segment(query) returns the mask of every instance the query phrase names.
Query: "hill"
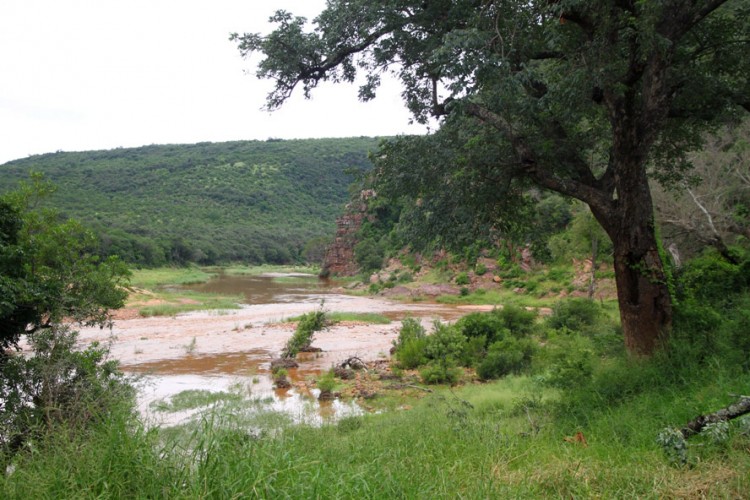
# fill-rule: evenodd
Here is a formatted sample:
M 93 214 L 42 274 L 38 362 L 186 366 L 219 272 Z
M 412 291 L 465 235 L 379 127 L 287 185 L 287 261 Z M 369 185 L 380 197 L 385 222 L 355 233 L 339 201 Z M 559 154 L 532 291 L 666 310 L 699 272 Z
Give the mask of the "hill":
M 256 263 L 285 263 L 301 259 L 305 245 L 333 233 L 335 219 L 348 199 L 348 186 L 352 180 L 348 169 L 369 169 L 368 152 L 376 148 L 379 139 L 362 137 L 341 139 L 243 141 L 186 145 L 161 145 L 88 152 L 58 152 L 16 160 L 0 166 L 0 193 L 12 189 L 32 171 L 41 172 L 59 187 L 50 202 L 65 215 L 82 221 L 101 237 L 101 254 L 117 254 L 132 263 L 146 266 L 191 262 L 206 264 L 233 261 Z

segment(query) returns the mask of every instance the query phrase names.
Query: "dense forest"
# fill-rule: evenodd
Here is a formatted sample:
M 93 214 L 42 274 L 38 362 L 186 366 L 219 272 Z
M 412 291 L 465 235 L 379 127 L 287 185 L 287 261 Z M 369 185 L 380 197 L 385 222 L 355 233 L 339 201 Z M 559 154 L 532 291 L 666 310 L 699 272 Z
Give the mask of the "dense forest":
M 317 257 L 315 251 L 324 239 L 332 234 L 335 218 L 348 198 L 348 186 L 352 180 L 350 172 L 369 168 L 368 152 L 376 148 L 378 139 L 362 137 L 342 139 L 244 141 L 187 145 L 161 145 L 88 152 L 59 152 L 16 160 L 0 166 L 0 193 L 11 190 L 32 171 L 42 173 L 59 188 L 48 201 L 65 216 L 80 220 L 100 237 L 100 255 L 118 255 L 130 263 L 147 266 L 193 262 L 208 264 L 232 261 L 255 263 L 285 263 Z

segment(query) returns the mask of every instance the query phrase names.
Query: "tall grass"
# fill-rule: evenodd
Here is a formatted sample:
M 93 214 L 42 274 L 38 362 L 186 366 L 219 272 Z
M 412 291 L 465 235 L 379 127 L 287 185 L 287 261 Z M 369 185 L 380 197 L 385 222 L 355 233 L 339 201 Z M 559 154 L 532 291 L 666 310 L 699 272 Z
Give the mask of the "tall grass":
M 164 268 L 144 269 L 134 270 L 131 280 L 131 284 L 137 287 L 146 288 L 152 288 L 165 285 L 183 285 L 200 283 L 204 283 L 217 276 L 217 273 L 207 272 L 196 267 L 177 268 L 169 267 Z
M 676 385 L 658 389 L 651 378 L 662 373 L 658 365 L 640 365 L 639 382 L 605 405 L 595 395 L 589 400 L 544 388 L 528 377 L 512 377 L 490 384 L 468 386 L 458 391 L 443 390 L 425 398 L 408 411 L 351 418 L 321 428 L 289 427 L 279 433 L 261 433 L 245 426 L 237 416 L 217 414 L 178 437 L 145 430 L 136 422 L 117 414 L 105 425 L 84 436 L 53 436 L 16 460 L 14 472 L 0 480 L 2 495 L 9 498 L 161 497 L 222 498 L 242 496 L 296 498 L 515 498 L 604 497 L 608 498 L 713 497 L 743 497 L 750 489 L 750 438 L 735 430 L 725 445 L 699 441 L 692 447 L 690 467 L 671 466 L 655 440 L 663 426 L 678 426 L 699 412 L 726 404 L 726 393 L 749 387 L 750 375 L 728 373 L 720 368 Z M 570 438 L 579 432 L 584 436 L 587 446 Z M 635 367 L 622 365 L 605 369 L 626 370 Z M 602 378 L 594 387 L 608 385 Z
M 139 308 L 139 314 L 144 317 L 159 316 L 173 316 L 180 313 L 196 311 L 215 310 L 227 310 L 238 309 L 242 306 L 238 305 L 243 302 L 243 297 L 239 296 L 231 296 L 182 290 L 180 291 L 168 291 L 156 293 L 153 297 L 163 302 L 157 304 L 144 306 Z
M 238 265 L 237 264 L 214 269 L 220 270 L 226 274 L 231 275 L 257 275 L 273 273 L 278 273 L 282 274 L 289 273 L 300 273 L 316 275 L 320 272 L 319 266 L 305 265 L 272 265 L 268 264 L 252 266 Z

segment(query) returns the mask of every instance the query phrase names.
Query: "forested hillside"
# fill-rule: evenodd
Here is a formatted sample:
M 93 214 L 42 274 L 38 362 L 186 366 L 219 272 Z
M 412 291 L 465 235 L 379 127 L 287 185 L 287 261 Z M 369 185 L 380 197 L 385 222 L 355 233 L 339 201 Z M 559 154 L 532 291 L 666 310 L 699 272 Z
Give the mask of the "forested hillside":
M 132 263 L 143 265 L 192 262 L 207 264 L 230 261 L 285 263 L 302 258 L 306 245 L 332 234 L 335 220 L 348 198 L 347 186 L 353 181 L 347 170 L 369 168 L 368 151 L 375 149 L 379 139 L 363 138 L 245 141 L 185 145 L 160 145 L 92 152 L 61 152 L 20 159 L 0 166 L 0 193 L 12 189 L 32 171 L 41 172 L 59 188 L 50 202 L 65 215 L 80 220 L 101 236 L 101 254 L 117 254 Z

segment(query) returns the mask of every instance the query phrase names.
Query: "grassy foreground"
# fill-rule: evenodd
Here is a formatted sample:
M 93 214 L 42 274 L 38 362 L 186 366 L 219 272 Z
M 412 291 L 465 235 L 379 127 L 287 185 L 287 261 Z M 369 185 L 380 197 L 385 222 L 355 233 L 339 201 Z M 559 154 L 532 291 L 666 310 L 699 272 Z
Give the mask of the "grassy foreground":
M 714 366 L 687 379 L 684 372 L 664 384 L 665 365 L 621 361 L 599 371 L 594 391 L 565 393 L 542 388 L 531 377 L 512 377 L 490 384 L 471 385 L 454 391 L 445 389 L 416 402 L 413 408 L 386 414 L 352 417 L 321 428 L 289 427 L 279 433 L 260 433 L 238 425 L 241 418 L 219 411 L 186 437 L 146 430 L 125 411 L 115 412 L 91 433 L 69 435 L 57 433 L 36 444 L 32 453 L 18 455 L 0 482 L 0 496 L 7 498 L 68 498 L 121 497 L 231 498 L 243 496 L 271 498 L 556 498 L 587 497 L 610 498 L 743 498 L 750 489 L 750 438 L 741 423 L 733 422 L 725 441 L 691 437 L 688 462 L 684 465 L 672 464 L 656 441 L 657 435 L 665 426 L 679 427 L 699 413 L 719 408 L 731 400 L 729 394 L 748 390 L 750 375 Z M 662 379 L 656 388 L 654 377 Z

